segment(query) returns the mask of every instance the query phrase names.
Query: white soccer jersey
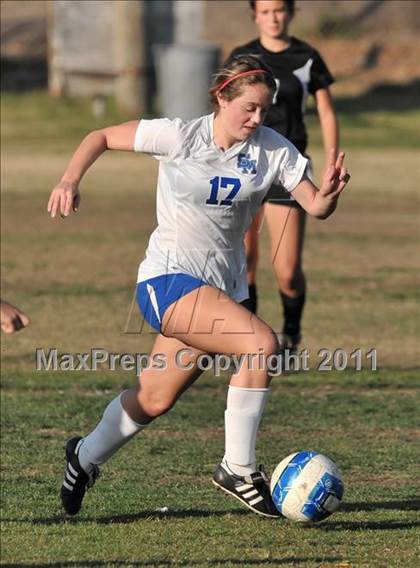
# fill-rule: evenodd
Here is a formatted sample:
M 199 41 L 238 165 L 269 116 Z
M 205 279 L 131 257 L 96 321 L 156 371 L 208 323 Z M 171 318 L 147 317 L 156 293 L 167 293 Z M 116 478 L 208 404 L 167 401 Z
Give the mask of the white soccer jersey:
M 184 273 L 205 281 L 210 285 L 220 289 L 239 302 L 248 297 L 244 235 L 270 187 L 274 183 L 282 185 L 291 192 L 301 180 L 307 161 L 290 142 L 270 128 L 260 126 L 250 138 L 233 146 L 224 152 L 213 143 L 213 128 L 214 114 L 187 122 L 165 119 L 141 120 L 135 136 L 134 151 L 152 154 L 160 161 L 157 190 L 157 215 L 158 225 L 150 238 L 145 260 L 139 265 L 138 282 L 165 274 Z

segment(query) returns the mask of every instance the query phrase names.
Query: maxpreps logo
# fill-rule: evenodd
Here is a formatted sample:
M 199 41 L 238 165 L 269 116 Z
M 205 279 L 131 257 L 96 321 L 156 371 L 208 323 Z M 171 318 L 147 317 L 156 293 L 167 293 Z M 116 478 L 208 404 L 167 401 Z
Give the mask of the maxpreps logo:
M 249 154 L 239 154 L 238 156 L 238 160 L 237 167 L 240 168 L 243 174 L 254 174 L 257 172 L 256 167 L 256 160 L 251 160 Z

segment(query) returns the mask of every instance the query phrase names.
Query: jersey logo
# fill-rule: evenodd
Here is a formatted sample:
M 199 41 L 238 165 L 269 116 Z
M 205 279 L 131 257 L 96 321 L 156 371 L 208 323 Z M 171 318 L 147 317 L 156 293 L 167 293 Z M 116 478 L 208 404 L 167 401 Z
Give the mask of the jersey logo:
M 238 160 L 237 167 L 241 169 L 243 174 L 254 174 L 257 172 L 256 167 L 256 160 L 251 160 L 249 154 L 244 154 L 240 153 L 238 156 Z

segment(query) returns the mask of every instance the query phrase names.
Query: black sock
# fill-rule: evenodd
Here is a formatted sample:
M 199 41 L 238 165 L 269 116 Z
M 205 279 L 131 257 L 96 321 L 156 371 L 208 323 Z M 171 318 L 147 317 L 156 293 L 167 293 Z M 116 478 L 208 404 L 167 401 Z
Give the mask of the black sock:
M 290 297 L 279 291 L 283 306 L 284 317 L 283 334 L 293 336 L 300 334 L 300 325 L 303 309 L 305 302 L 305 293 L 298 297 L 294 298 Z
M 248 286 L 249 292 L 249 298 L 241 302 L 241 304 L 254 314 L 256 314 L 257 308 L 257 291 L 255 283 Z

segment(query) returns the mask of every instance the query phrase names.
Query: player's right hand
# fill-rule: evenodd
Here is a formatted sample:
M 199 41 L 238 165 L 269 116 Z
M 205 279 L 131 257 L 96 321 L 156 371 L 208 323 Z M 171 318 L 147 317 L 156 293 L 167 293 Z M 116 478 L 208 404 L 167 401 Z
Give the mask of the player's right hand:
M 77 212 L 81 199 L 77 182 L 60 181 L 54 188 L 51 193 L 47 207 L 47 211 L 53 219 L 59 212 L 62 218 L 67 217 L 71 211 Z

